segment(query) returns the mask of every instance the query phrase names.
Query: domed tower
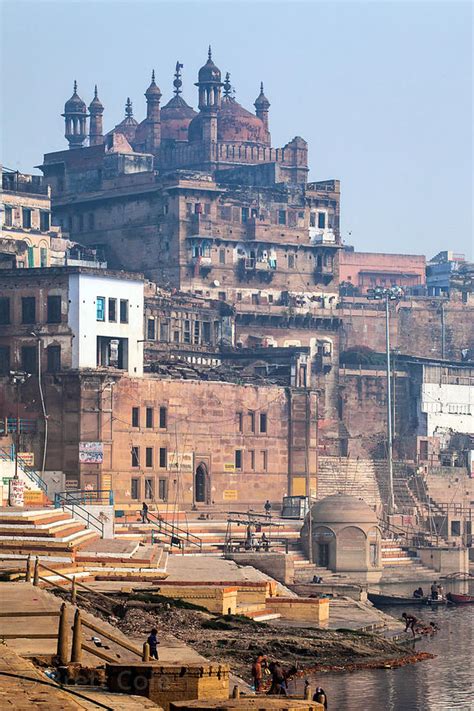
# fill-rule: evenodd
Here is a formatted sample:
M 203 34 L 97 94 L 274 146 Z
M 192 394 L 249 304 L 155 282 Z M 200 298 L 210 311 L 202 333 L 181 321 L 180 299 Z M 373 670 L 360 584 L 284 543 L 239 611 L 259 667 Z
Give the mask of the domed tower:
M 160 101 L 162 94 L 160 89 L 155 82 L 155 70 L 152 71 L 151 83 L 145 93 L 147 105 L 147 116 L 146 120 L 147 126 L 147 135 L 145 143 L 146 152 L 155 153 L 159 147 L 161 142 L 161 120 Z
M 97 85 L 95 85 L 94 97 L 89 106 L 89 113 L 90 117 L 89 126 L 89 146 L 99 145 L 103 143 L 103 124 L 102 117 L 104 110 L 104 108 L 98 96 Z
M 256 116 L 261 119 L 267 131 L 269 130 L 269 111 L 270 103 L 264 93 L 263 81 L 261 82 L 260 93 L 256 100 L 254 104 L 256 111 Z
M 221 73 L 218 67 L 213 63 L 211 47 L 209 45 L 208 59 L 205 65 L 199 70 L 197 83 L 199 100 L 198 107 L 202 115 L 202 141 L 206 143 L 217 143 L 217 113 L 221 105 Z
M 161 109 L 162 135 L 162 141 L 188 141 L 188 127 L 193 118 L 197 116 L 196 112 L 186 102 L 181 95 L 182 88 L 181 70 L 184 66 L 178 61 L 176 64 L 173 84 L 174 88 L 174 95 L 166 105 Z
M 87 135 L 86 123 L 87 115 L 87 110 L 85 102 L 77 95 L 77 82 L 74 80 L 74 89 L 73 94 L 69 100 L 65 103 L 64 112 L 62 115 L 65 119 L 65 137 L 69 144 L 70 149 L 82 148 Z

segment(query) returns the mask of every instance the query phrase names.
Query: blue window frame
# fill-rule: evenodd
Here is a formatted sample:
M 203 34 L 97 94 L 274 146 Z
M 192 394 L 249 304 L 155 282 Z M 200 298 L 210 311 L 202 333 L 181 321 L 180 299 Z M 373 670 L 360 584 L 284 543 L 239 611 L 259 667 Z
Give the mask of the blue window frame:
M 96 298 L 96 317 L 97 321 L 105 321 L 105 297 L 100 297 L 100 296 Z

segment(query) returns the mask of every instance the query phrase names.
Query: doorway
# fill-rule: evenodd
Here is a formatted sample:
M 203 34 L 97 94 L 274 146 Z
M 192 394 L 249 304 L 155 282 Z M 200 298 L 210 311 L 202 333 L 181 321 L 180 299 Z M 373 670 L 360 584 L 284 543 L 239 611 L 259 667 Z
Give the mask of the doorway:
M 329 563 L 329 544 L 325 543 L 318 543 L 317 556 L 317 565 L 321 567 L 328 567 Z
M 207 466 L 204 462 L 200 462 L 195 471 L 194 493 L 195 503 L 209 503 L 209 478 Z

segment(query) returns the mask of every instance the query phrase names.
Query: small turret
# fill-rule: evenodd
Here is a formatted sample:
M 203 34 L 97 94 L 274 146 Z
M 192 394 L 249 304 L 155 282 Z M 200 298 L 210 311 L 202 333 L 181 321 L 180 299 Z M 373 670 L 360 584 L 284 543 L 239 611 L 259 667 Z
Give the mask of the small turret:
M 255 102 L 254 105 L 256 109 L 256 113 L 257 117 L 261 119 L 264 124 L 267 131 L 269 130 L 269 111 L 270 103 L 264 93 L 263 81 L 261 82 L 260 93 Z
M 94 93 L 94 97 L 89 106 L 89 113 L 90 117 L 89 128 L 89 146 L 99 145 L 103 143 L 103 122 L 102 117 L 104 110 L 104 108 L 98 96 L 97 84 Z
M 161 143 L 161 117 L 160 102 L 162 94 L 160 89 L 155 81 L 155 72 L 153 69 L 150 84 L 145 93 L 147 104 L 147 116 L 146 120 L 147 126 L 146 132 L 145 147 L 146 151 L 155 154 Z
M 86 123 L 87 115 L 87 110 L 85 102 L 77 95 L 77 83 L 75 80 L 73 94 L 69 100 L 65 103 L 64 112 L 62 115 L 65 119 L 65 137 L 69 144 L 70 149 L 82 148 L 87 135 Z

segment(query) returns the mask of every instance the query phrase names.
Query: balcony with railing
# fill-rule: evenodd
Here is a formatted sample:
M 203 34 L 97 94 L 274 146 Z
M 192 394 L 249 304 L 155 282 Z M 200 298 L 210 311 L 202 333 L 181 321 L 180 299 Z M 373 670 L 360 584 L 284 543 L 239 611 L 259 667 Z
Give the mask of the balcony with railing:
M 33 435 L 37 433 L 37 420 L 35 419 L 8 417 L 0 417 L 0 437 L 18 433 L 20 434 Z

